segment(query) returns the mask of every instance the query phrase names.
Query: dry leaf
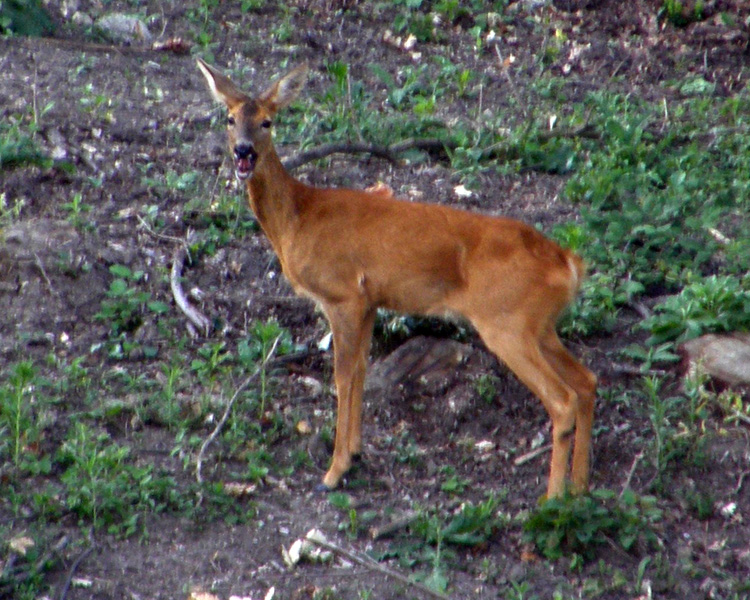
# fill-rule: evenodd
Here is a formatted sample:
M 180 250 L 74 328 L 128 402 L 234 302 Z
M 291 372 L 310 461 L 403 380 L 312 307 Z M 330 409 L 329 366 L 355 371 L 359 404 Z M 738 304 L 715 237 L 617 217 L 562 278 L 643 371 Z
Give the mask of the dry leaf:
M 257 485 L 238 482 L 229 482 L 224 484 L 224 490 L 227 495 L 234 497 L 241 497 L 253 494 L 257 489 Z
M 17 537 L 10 540 L 9 545 L 10 549 L 18 555 L 25 556 L 28 549 L 34 547 L 35 543 L 32 539 L 26 536 L 20 536 L 22 537 Z
M 210 593 L 199 590 L 194 590 L 189 594 L 188 600 L 219 600 L 218 597 Z

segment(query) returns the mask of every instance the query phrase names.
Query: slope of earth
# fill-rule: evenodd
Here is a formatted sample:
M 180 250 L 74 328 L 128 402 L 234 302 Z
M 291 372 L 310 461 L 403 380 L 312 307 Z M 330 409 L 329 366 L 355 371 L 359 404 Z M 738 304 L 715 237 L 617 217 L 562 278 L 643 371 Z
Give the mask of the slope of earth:
M 548 420 L 540 403 L 461 326 L 403 322 L 385 316 L 377 326 L 372 360 L 382 361 L 410 338 L 418 353 L 439 338 L 459 338 L 460 366 L 368 388 L 364 421 L 365 455 L 334 500 L 313 491 L 328 463 L 334 416 L 330 351 L 317 349 L 328 327 L 310 302 L 295 297 L 250 212 L 227 161 L 222 120 L 195 65 L 194 55 L 216 64 L 253 91 L 289 67 L 307 60 L 312 74 L 300 100 L 278 123 L 277 144 L 284 157 L 329 141 L 393 141 L 382 122 L 402 137 L 478 131 L 488 124 L 510 132 L 532 119 L 553 125 L 557 116 L 528 103 L 537 94 L 567 98 L 571 105 L 602 89 L 666 104 L 686 77 L 697 76 L 713 85 L 717 97 L 732 96 L 748 84 L 748 10 L 740 0 L 707 2 L 704 18 L 676 28 L 656 0 L 463 3 L 471 10 L 420 15 L 429 31 L 413 45 L 398 29 L 409 2 L 56 2 L 45 2 L 57 25 L 56 38 L 0 38 L 0 113 L 6 140 L 30 138 L 45 158 L 35 165 L 0 165 L 0 353 L 5 412 L 15 408 L 20 428 L 1 431 L 0 572 L 27 578 L 11 592 L 4 578 L 0 594 L 64 598 L 185 598 L 192 589 L 208 590 L 220 597 L 279 598 L 428 598 L 430 593 L 351 560 L 307 561 L 288 569 L 280 552 L 315 527 L 337 545 L 423 580 L 454 598 L 747 598 L 750 575 L 749 439 L 741 424 L 706 442 L 701 461 L 678 470 L 658 502 L 662 512 L 650 543 L 639 541 L 628 553 L 613 542 L 597 548 L 596 560 L 544 559 L 525 542 L 521 525 L 546 489 Z M 299 167 L 294 174 L 315 185 L 366 187 L 381 180 L 404 197 L 520 218 L 545 230 L 578 218 L 577 208 L 561 197 L 568 171 L 493 158 L 489 164 L 411 153 L 398 162 L 366 155 L 339 155 Z M 631 373 L 612 358 L 638 335 L 630 330 L 638 315 L 625 308 L 609 332 L 565 342 L 600 378 L 592 478 L 593 488 L 651 493 L 658 472 L 644 456 L 652 427 Z M 492 507 L 490 533 L 473 546 L 436 542 L 434 532 L 468 505 Z M 191 239 L 183 286 L 214 326 L 207 337 L 188 327 L 172 298 L 169 281 L 172 256 Z M 129 43 L 111 39 L 89 23 L 112 13 L 136 14 L 163 47 L 158 50 L 138 35 Z M 240 389 L 276 336 L 257 327 L 271 319 L 290 334 L 287 359 L 258 370 L 249 393 Z M 234 395 L 238 400 L 221 436 L 203 454 L 201 476 L 210 483 L 243 482 L 233 495 L 195 480 L 195 459 Z M 419 518 L 390 535 L 372 539 L 368 531 L 417 512 Z M 702 492 L 720 509 L 700 515 Z M 10 542 L 32 538 L 35 548 L 22 552 Z M 667 373 L 664 397 L 679 385 L 677 376 Z M 150 481 L 168 482 L 172 494 L 152 490 Z M 109 508 L 87 511 L 96 494 Z M 406 113 L 405 121 L 386 119 L 396 108 Z M 127 479 L 115 479 L 121 465 L 130 464 Z M 25 379 L 18 366 L 26 360 L 33 370 Z

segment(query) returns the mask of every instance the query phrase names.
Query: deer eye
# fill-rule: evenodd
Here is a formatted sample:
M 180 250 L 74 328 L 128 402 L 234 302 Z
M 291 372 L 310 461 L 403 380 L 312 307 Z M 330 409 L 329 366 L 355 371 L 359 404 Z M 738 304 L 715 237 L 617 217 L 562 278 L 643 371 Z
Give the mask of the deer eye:
M 264 119 L 261 123 L 261 127 L 264 128 L 270 128 L 272 124 L 271 120 L 267 119 Z
M 227 118 L 227 124 L 230 126 L 234 126 L 235 124 L 235 118 L 234 116 L 230 114 Z

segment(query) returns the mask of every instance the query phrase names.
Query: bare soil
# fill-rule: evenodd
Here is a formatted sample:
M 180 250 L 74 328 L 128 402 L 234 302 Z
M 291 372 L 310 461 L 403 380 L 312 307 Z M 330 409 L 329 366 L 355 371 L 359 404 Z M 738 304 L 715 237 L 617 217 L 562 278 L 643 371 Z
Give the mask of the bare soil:
M 202 233 L 211 225 L 204 206 L 186 210 L 190 191 L 149 186 L 143 178 L 194 171 L 241 196 L 226 161 L 222 129 L 208 127 L 214 106 L 191 56 L 131 46 L 92 43 L 61 11 L 61 2 L 47 2 L 59 25 L 56 39 L 0 39 L 0 113 L 3 118 L 35 108 L 41 127 L 38 139 L 75 169 L 26 167 L 0 171 L 0 190 L 8 207 L 21 202 L 20 215 L 4 227 L 0 256 L 0 364 L 4 367 L 24 358 L 71 360 L 81 356 L 96 381 L 117 370 L 158 381 L 161 362 L 137 353 L 117 362 L 92 349 L 107 342 L 108 324 L 95 319 L 112 278 L 108 270 L 114 263 L 145 271 L 151 296 L 171 304 L 171 315 L 159 327 L 147 321 L 134 334 L 141 343 L 167 353 L 173 339 L 183 339 L 188 356 L 208 340 L 187 338 L 184 320 L 173 304 L 166 277 L 177 242 L 153 234 L 138 217 L 146 206 L 158 205 L 162 236 L 185 237 L 189 227 Z M 330 354 L 313 352 L 280 371 L 269 410 L 283 416 L 291 432 L 300 419 L 311 423 L 312 435 L 282 435 L 270 450 L 280 467 L 251 496 L 235 501 L 253 517 L 236 526 L 220 518 L 199 521 L 165 513 L 148 518 L 145 537 L 120 538 L 92 533 L 95 550 L 80 559 L 85 535 L 72 517 L 49 525 L 49 543 L 65 533 L 71 540 L 46 576 L 56 595 L 72 571 L 92 585 L 68 588 L 65 598 L 185 598 L 190 588 L 210 590 L 223 599 L 233 595 L 261 599 L 272 586 L 278 599 L 309 598 L 327 588 L 331 598 L 394 598 L 426 596 L 365 567 L 304 563 L 290 571 L 279 551 L 315 526 L 337 543 L 358 552 L 386 553 L 395 540 L 346 535 L 347 515 L 312 490 L 326 468 L 330 450 L 318 432 L 333 428 Z M 459 499 L 480 501 L 490 493 L 502 494 L 501 512 L 514 516 L 534 508 L 546 488 L 547 454 L 516 467 L 513 459 L 530 450 L 535 439 L 548 437 L 548 420 L 540 404 L 469 334 L 464 363 L 440 377 L 367 394 L 364 460 L 344 485 L 359 513 L 375 510 L 377 526 L 416 507 L 456 509 L 458 498 L 440 489 L 446 464 L 469 484 Z M 453 548 L 448 556 L 449 594 L 455 598 L 512 597 L 520 584 L 541 599 L 558 590 L 566 597 L 633 598 L 729 598 L 750 581 L 750 483 L 743 481 L 750 468 L 750 441 L 746 428 L 729 428 L 709 441 L 701 468 L 691 465 L 674 474 L 673 490 L 658 501 L 665 512 L 658 531 L 665 564 L 646 564 L 644 586 L 634 590 L 646 551 L 603 548 L 599 560 L 572 571 L 565 560 L 552 562 L 529 556 L 516 520 L 480 548 Z M 514 17 L 500 29 L 502 53 L 514 57 L 511 85 L 490 44 L 477 53 L 465 22 L 441 26 L 442 42 L 417 44 L 423 64 L 439 53 L 487 78 L 481 100 L 490 110 L 506 106 L 511 95 L 540 75 L 539 51 L 557 28 L 568 36 L 562 52 L 546 69 L 565 78 L 565 92 L 572 101 L 606 87 L 654 101 L 679 94 L 668 84 L 694 74 L 716 83 L 717 93 L 728 96 L 748 84 L 748 7 L 739 0 L 708 1 L 710 12 L 731 14 L 735 25 L 721 25 L 718 15 L 679 29 L 661 19 L 657 0 L 521 3 L 506 11 Z M 316 97 L 331 85 L 324 64 L 336 60 L 349 64 L 352 77 L 385 94 L 368 65 L 375 62 L 394 75 L 417 59 L 381 39 L 393 22 L 395 8 L 368 3 L 311 0 L 282 7 L 271 1 L 258 11 L 242 12 L 238 3 L 219 2 L 209 11 L 214 43 L 202 54 L 221 67 L 247 65 L 245 86 L 256 90 L 289 65 L 307 60 L 312 68 L 305 96 Z M 235 348 L 253 320 L 275 317 L 299 345 L 313 349 L 326 332 L 326 323 L 311 303 L 294 298 L 263 235 L 258 231 L 228 242 L 187 269 L 185 287 L 203 290 L 201 309 L 219 325 L 208 339 Z M 401 195 L 519 218 L 547 229 L 577 214 L 560 196 L 565 177 L 530 171 L 505 176 L 487 169 L 474 196 L 460 199 L 452 192 L 460 179 L 440 161 L 396 164 L 370 157 L 342 156 L 297 170 L 297 175 L 314 184 L 361 187 L 384 181 Z M 598 374 L 603 392 L 597 408 L 592 485 L 620 491 L 626 483 L 645 494 L 655 475 L 652 463 L 636 458 L 650 439 L 646 409 L 617 400 L 636 380 L 615 366 L 616 351 L 634 338 L 629 328 L 637 317 L 625 310 L 612 334 L 566 342 Z M 130 446 L 139 461 L 151 461 L 184 482 L 193 476 L 172 453 L 175 433 L 157 423 L 107 422 L 112 439 Z M 191 3 L 143 2 L 136 11 L 154 17 L 150 30 L 193 43 L 202 24 Z M 700 519 L 684 502 L 685 490 L 709 490 L 718 507 L 735 501 L 735 515 Z M 466 119 L 476 112 L 476 97 L 438 108 L 437 119 Z M 230 480 L 234 466 L 209 453 L 203 476 L 216 481 Z M 132 2 L 93 3 L 82 0 L 79 8 L 95 17 L 107 12 L 133 12 Z M 25 522 L 0 501 L 0 522 L 15 534 L 33 526 L 34 513 Z M 82 399 L 72 396 L 55 410 L 61 433 L 82 408 Z M 496 403 L 490 406 L 478 396 L 476 381 L 487 372 L 498 378 Z M 71 223 L 69 204 L 77 193 L 88 207 L 82 227 Z M 379 335 L 373 359 L 381 360 L 404 340 Z M 494 441 L 495 454 L 486 460 L 476 452 L 473 441 Z M 282 476 L 300 451 L 313 461 Z M 403 462 L 406 439 L 414 440 L 416 460 Z M 614 568 L 625 574 L 627 586 L 612 583 Z M 319 394 L 304 383 L 306 376 L 324 384 Z M 278 27 L 286 22 L 289 38 L 278 42 Z M 204 439 L 212 428 L 208 422 L 194 431 Z M 408 573 L 411 567 L 394 560 L 386 564 Z M 292 155 L 298 148 L 284 145 L 279 152 Z M 430 564 L 413 568 L 428 573 Z

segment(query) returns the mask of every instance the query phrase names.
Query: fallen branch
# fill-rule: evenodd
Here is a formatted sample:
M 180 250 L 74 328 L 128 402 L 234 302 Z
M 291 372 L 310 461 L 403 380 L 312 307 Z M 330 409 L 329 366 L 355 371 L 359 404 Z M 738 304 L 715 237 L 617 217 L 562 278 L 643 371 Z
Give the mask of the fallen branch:
M 514 461 L 514 465 L 520 466 L 526 463 L 551 450 L 553 445 L 547 444 L 518 457 Z
M 640 451 L 635 457 L 632 464 L 622 488 L 621 492 L 619 496 L 621 499 L 630 485 L 633 477 L 638 464 L 642 460 L 644 456 L 644 452 Z
M 185 260 L 189 258 L 189 252 L 188 248 L 192 235 L 189 230 L 186 239 L 166 235 L 155 232 L 140 215 L 136 215 L 141 225 L 146 232 L 158 240 L 177 243 L 172 259 L 172 265 L 170 273 L 170 286 L 177 306 L 194 326 L 206 336 L 211 332 L 211 321 L 199 311 L 191 306 L 182 288 L 181 282 L 182 272 Z M 191 335 L 195 338 L 195 332 L 190 330 Z
M 284 167 L 290 171 L 310 162 L 324 158 L 334 154 L 368 154 L 385 159 L 394 164 L 398 164 L 397 156 L 409 150 L 417 150 L 427 152 L 433 155 L 448 157 L 450 152 L 455 150 L 461 145 L 453 140 L 446 140 L 435 138 L 411 138 L 388 145 L 360 143 L 335 143 L 327 144 L 302 152 L 283 161 Z M 600 136 L 593 124 L 586 123 L 576 127 L 547 130 L 538 132 L 533 139 L 543 142 L 559 138 L 576 138 L 583 137 L 597 140 Z M 503 142 L 482 149 L 480 159 L 504 159 L 510 154 L 516 144 Z
M 65 600 L 66 597 L 75 572 L 80 564 L 94 549 L 96 545 L 91 545 L 80 554 L 75 560 L 68 571 L 68 572 L 58 595 L 58 600 Z
M 625 304 L 639 315 L 642 319 L 646 319 L 652 317 L 652 312 L 646 305 L 641 302 L 634 301 L 630 301 Z
M 203 443 L 196 458 L 196 479 L 199 484 L 203 481 L 201 473 L 203 458 L 208 447 L 218 435 L 223 428 L 230 414 L 234 404 L 242 391 L 257 377 L 267 365 L 275 352 L 282 335 L 278 335 L 274 341 L 269 351 L 255 370 L 235 391 L 232 397 L 228 403 L 220 420 L 212 432 Z
M 305 539 L 344 558 L 367 568 L 381 573 L 398 581 L 439 599 L 444 600 L 450 599 L 446 594 L 433 590 L 421 583 L 415 581 L 400 573 L 390 569 L 374 561 L 368 557 L 362 556 L 351 551 L 345 549 L 317 536 L 307 536 Z
M 410 138 L 401 142 L 387 145 L 360 143 L 334 143 L 323 145 L 300 153 L 282 162 L 287 170 L 293 170 L 307 163 L 327 157 L 334 154 L 368 154 L 385 159 L 394 164 L 398 163 L 397 155 L 409 150 L 420 150 L 435 154 L 447 154 L 448 151 L 453 150 L 458 146 L 457 142 L 432 138 L 424 139 Z
M 207 336 L 210 332 L 211 328 L 211 321 L 199 311 L 191 306 L 182 288 L 181 281 L 183 265 L 188 254 L 187 249 L 187 243 L 184 242 L 177 246 L 172 258 L 172 267 L 170 273 L 170 286 L 176 303 L 179 308 L 192 324 L 202 333 Z
M 750 470 L 749 470 L 742 472 L 739 477 L 738 482 L 735 488 L 735 495 L 739 495 L 743 486 L 744 481 L 746 476 L 750 475 Z

